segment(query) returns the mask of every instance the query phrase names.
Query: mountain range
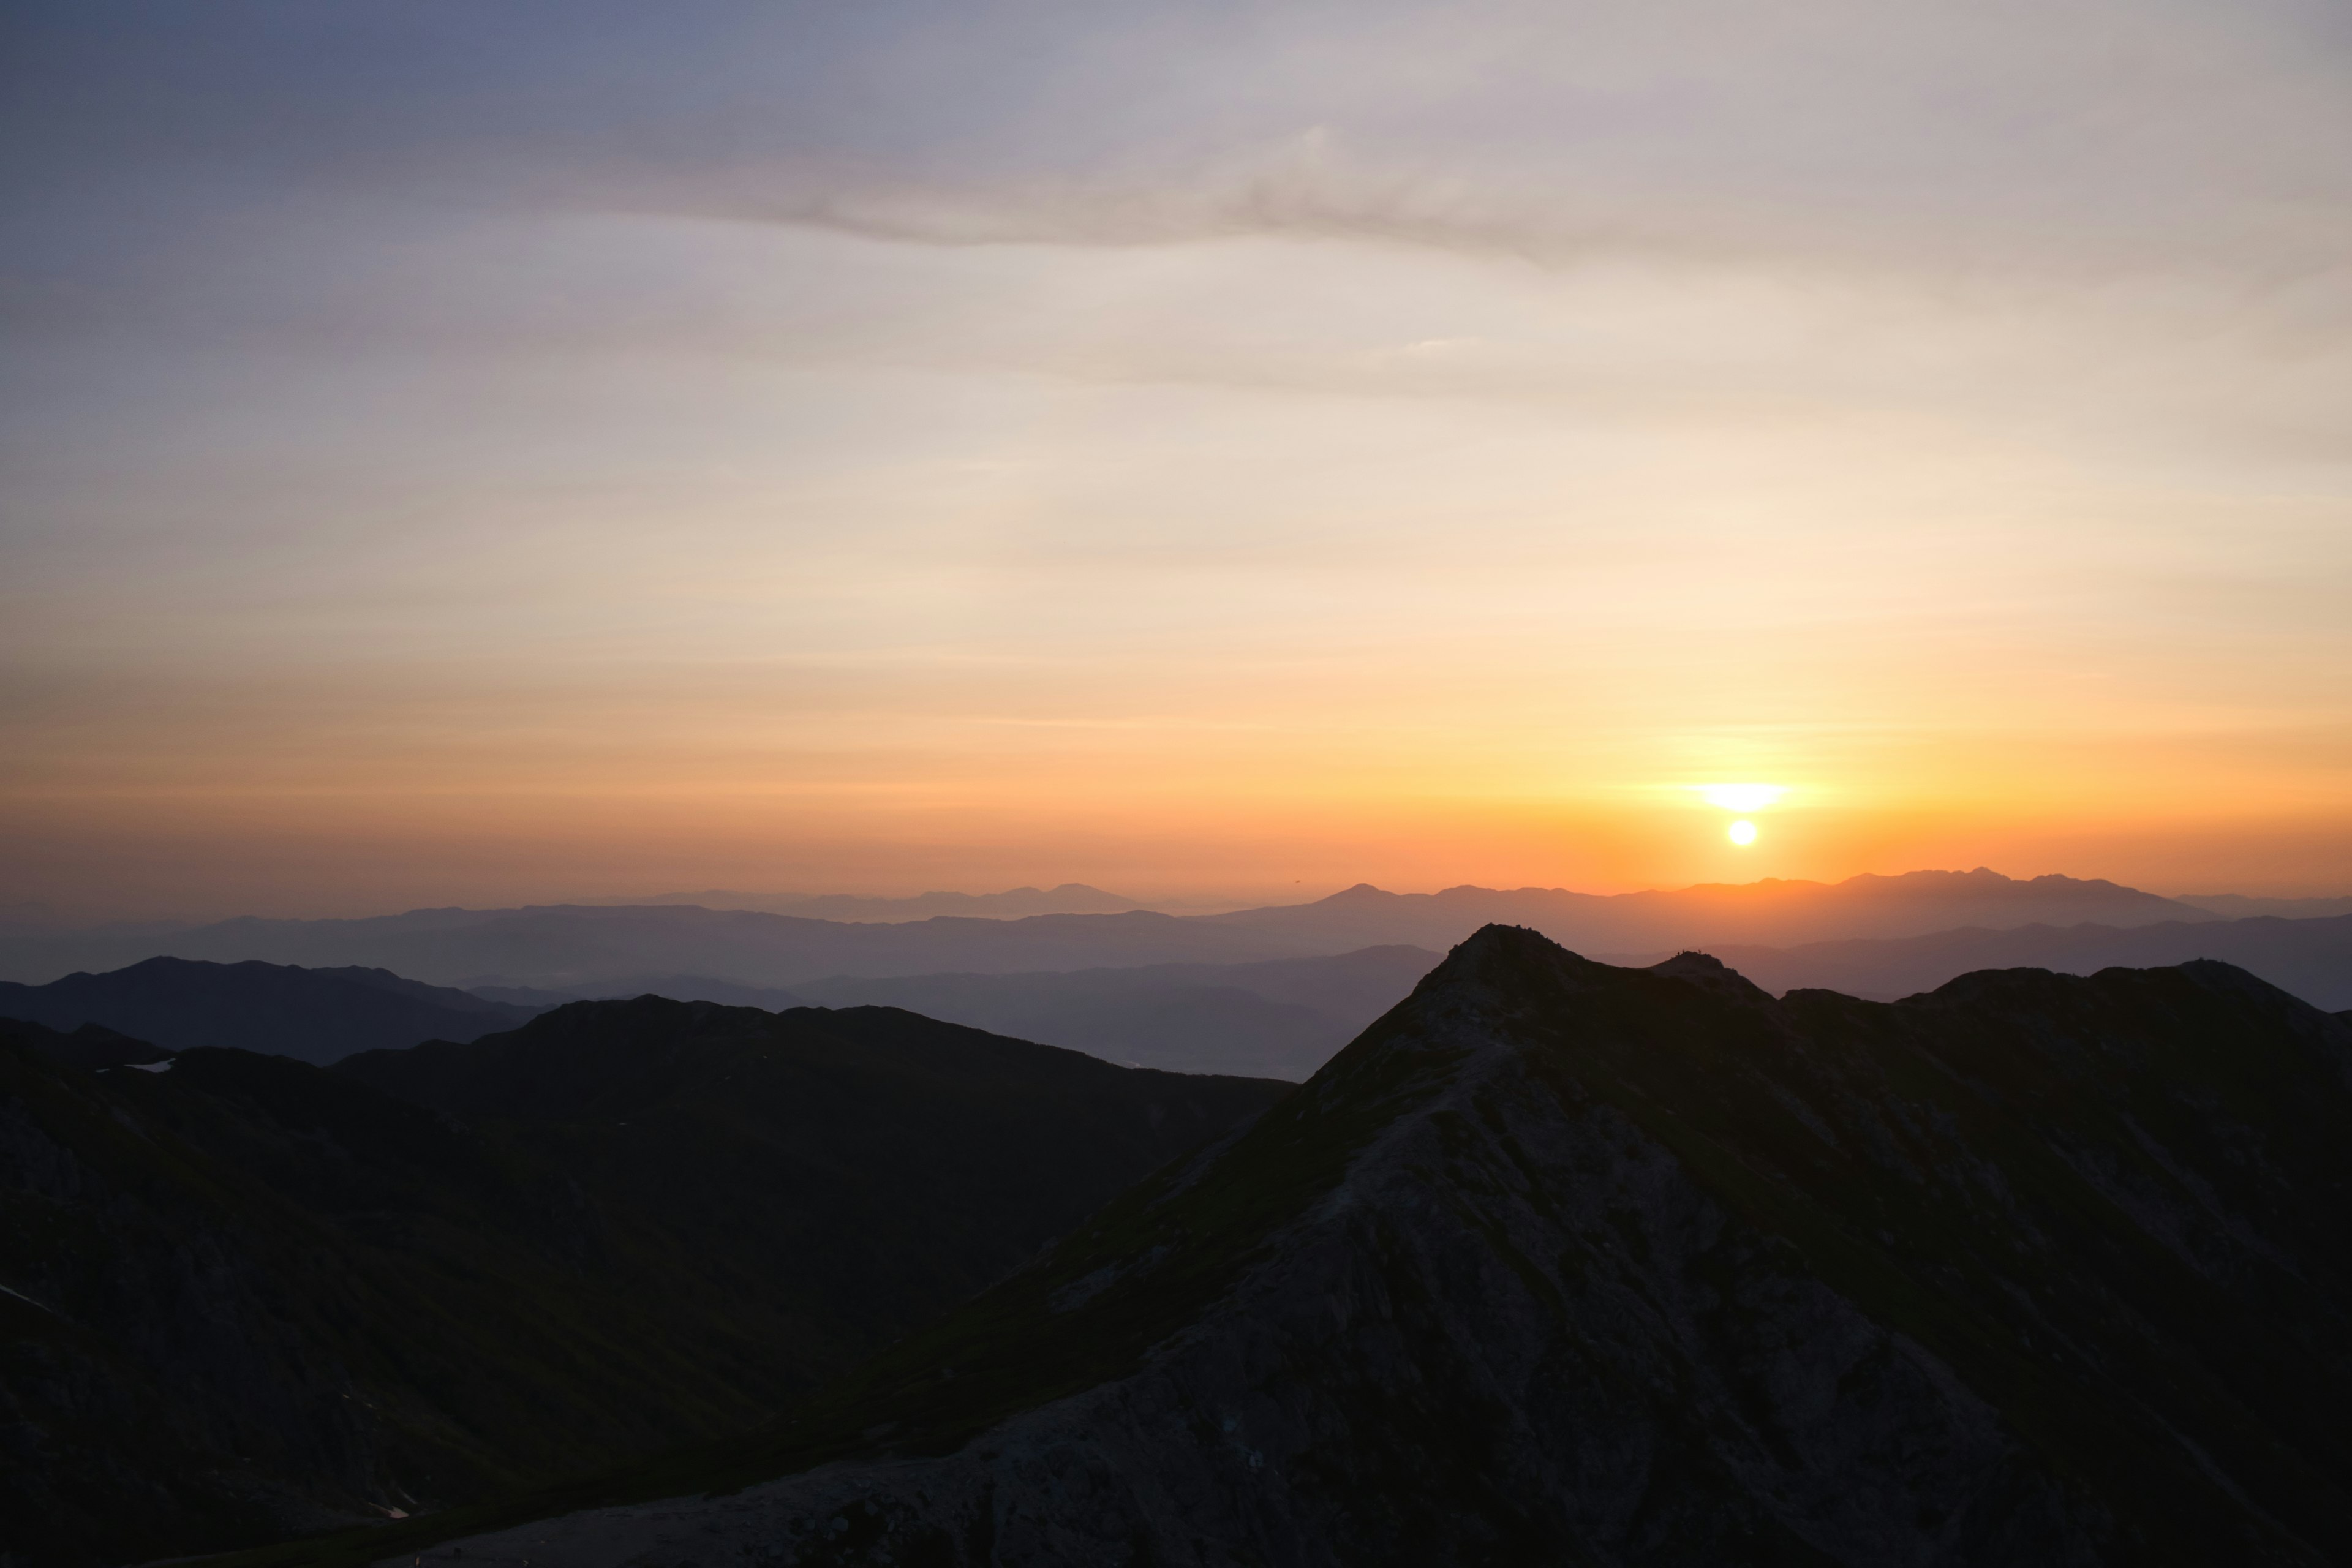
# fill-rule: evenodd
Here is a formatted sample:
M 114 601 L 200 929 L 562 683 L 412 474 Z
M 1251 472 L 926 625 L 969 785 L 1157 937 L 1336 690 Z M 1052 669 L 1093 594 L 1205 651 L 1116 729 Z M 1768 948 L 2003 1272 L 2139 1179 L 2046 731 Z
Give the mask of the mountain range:
M 430 910 L 354 921 L 235 920 L 189 930 L 26 933 L 0 936 L 0 969 L 30 980 L 119 966 L 158 954 L 224 962 L 253 960 L 317 968 L 374 966 L 440 985 L 516 985 L 562 990 L 650 975 L 698 974 L 759 986 L 789 988 L 826 977 L 879 978 L 949 973 L 1010 973 L 1168 963 L 1230 963 L 1343 953 L 1370 946 L 1411 945 L 1443 951 L 1487 922 L 1523 924 L 1584 952 L 1634 952 L 1690 946 L 1897 937 L 1958 928 L 2099 922 L 2116 927 L 2220 918 L 2184 904 L 2104 881 L 2043 877 L 2020 881 L 1983 870 L 1855 877 L 1837 884 L 1773 881 L 1600 897 L 1556 889 L 1455 889 L 1402 896 L 1363 886 L 1307 904 L 1184 917 L 1138 910 L 1108 914 L 1050 914 L 1003 920 L 942 916 L 887 924 L 689 906 L 557 906 L 499 910 Z
M 588 994 L 656 994 L 779 1010 L 813 1004 L 836 1007 L 870 1005 L 896 1006 L 1002 1034 L 1077 1049 L 1126 1065 L 1300 1080 L 1306 1078 L 1371 1021 L 1404 997 L 1442 955 L 1420 948 L 1391 946 L 1321 958 L 1275 960 L 1245 964 L 1172 964 L 998 975 L 963 973 L 872 979 L 833 977 L 782 990 L 688 975 L 642 978 L 593 989 Z M 484 988 L 487 994 L 514 1004 L 544 1006 L 575 999 L 571 994 L 523 988 Z
M 178 1555 L 446 1507 L 759 1425 L 776 1408 L 1003 1275 L 1146 1173 L 1258 1113 L 1290 1085 L 1141 1071 L 879 1008 L 772 1013 L 651 999 L 573 1005 L 472 1042 L 363 1053 L 326 1070 L 278 1056 L 206 1047 L 169 1055 L 98 1030 L 0 1026 L 0 1562 L 77 1566 Z
M 1804 990 L 1778 1000 L 1699 953 L 1637 971 L 1584 962 L 1531 931 L 1491 928 L 1463 945 L 1401 1005 L 1254 1123 L 1125 1194 L 1024 1268 L 779 1416 L 766 1432 L 499 1503 L 275 1556 L 288 1565 L 400 1557 L 439 1564 L 2330 1564 L 2352 1559 L 2352 1026 L 2221 963 L 2079 976 L 1982 973 L 1895 1005 Z
M 324 1065 L 363 1050 L 410 1046 L 427 1039 L 464 1041 L 520 1026 L 540 1010 L 490 1000 L 462 990 L 430 985 L 375 968 L 310 969 L 251 961 L 222 964 L 159 956 L 105 974 L 74 973 L 41 986 L 0 982 L 0 1015 L 69 1030 L 92 1022 L 174 1051 L 217 1046 L 248 1049 Z
M 1119 913 L 1154 906 L 1081 883 L 1066 883 L 1046 890 L 1026 886 L 988 895 L 940 890 L 907 897 L 866 897 L 853 895 L 762 894 L 717 889 L 641 897 L 583 900 L 585 904 L 611 906 L 694 905 L 716 910 L 764 911 L 833 921 L 893 922 L 950 916 L 1004 919 L 1038 915 Z
M 781 1011 L 806 1005 L 888 1005 L 1008 1036 L 1083 1051 L 1109 1061 L 1169 1069 L 1301 1080 L 1402 996 L 1440 958 L 1431 950 L 1393 944 L 1326 957 L 1019 973 L 824 977 L 784 989 L 689 973 L 633 976 L 567 989 L 488 985 L 471 992 L 407 982 L 384 971 L 157 959 L 103 975 L 79 974 L 43 987 L 0 986 L 0 1009 L 67 1028 L 91 1022 L 173 1048 L 235 1043 L 323 1064 L 363 1049 L 472 1038 L 572 1000 L 650 995 Z M 2291 920 L 2265 917 L 2144 925 L 1965 929 L 1915 937 L 1775 947 L 1732 945 L 1716 951 L 1768 991 L 1822 987 L 1883 1001 L 1927 991 L 1972 970 L 2029 966 L 2084 974 L 2108 966 L 2146 967 L 2203 958 L 2225 959 L 2322 1008 L 2352 1007 L 2352 916 Z M 1665 954 L 1602 957 L 1639 967 Z
M 1970 970 L 2033 967 L 2083 974 L 2111 966 L 2150 967 L 2208 958 L 2231 962 L 2324 1010 L 2352 1008 L 2352 914 L 2299 920 L 2263 916 L 2192 924 L 2165 922 L 2126 931 L 2091 924 L 2062 929 L 2035 925 L 2004 931 L 1960 930 L 1895 940 L 1836 942 L 1786 948 L 1724 946 L 1717 954 L 1768 991 L 1821 987 L 1885 1001 L 1928 990 Z

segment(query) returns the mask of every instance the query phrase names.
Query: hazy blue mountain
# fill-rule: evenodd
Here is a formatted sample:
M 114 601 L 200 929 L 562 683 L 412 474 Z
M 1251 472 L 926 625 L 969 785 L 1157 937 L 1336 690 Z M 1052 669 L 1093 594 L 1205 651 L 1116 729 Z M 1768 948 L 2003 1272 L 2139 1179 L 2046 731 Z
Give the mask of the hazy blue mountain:
M 1461 947 L 1398 1009 L 1242 1134 L 1131 1191 L 1024 1270 L 801 1405 L 763 1436 L 279 1559 L 289 1564 L 409 1556 L 440 1564 L 778 1563 L 1465 1568 L 1473 1563 L 1936 1565 L 2335 1564 L 2352 1560 L 2352 1027 L 2221 963 L 2071 977 L 2033 971 L 1980 973 L 1896 1005 L 1802 991 L 1781 1002 L 1696 953 L 1643 972 L 1586 963 L 1528 931 L 1492 928 Z
M 519 987 L 479 986 L 478 994 L 523 1005 L 546 1005 L 587 996 L 653 994 L 779 1010 L 802 1005 L 899 1006 L 940 1019 L 1078 1050 L 1125 1065 L 1301 1080 L 1405 994 L 1441 955 L 1411 947 L 1388 947 L 1328 957 L 1231 965 L 1176 964 L 1001 975 L 962 973 L 886 978 L 829 977 L 782 992 L 693 975 L 640 977 L 572 993 Z
M 0 941 L 0 954 L 17 971 L 127 963 L 161 944 L 176 956 L 220 961 L 251 959 L 317 968 L 365 963 L 441 984 L 496 984 L 565 990 L 649 975 L 699 974 L 771 988 L 835 974 L 893 975 L 946 972 L 1007 973 L 1171 962 L 1241 962 L 1319 951 L 1315 942 L 1146 911 L 1105 915 L 1049 915 L 1007 920 L 949 917 L 895 923 L 860 923 L 688 906 L 621 908 L 558 906 L 509 910 L 433 910 L 347 921 L 230 921 L 159 937 L 131 939 L 98 934 Z
M 2118 927 L 2220 917 L 2161 897 L 2108 882 L 2050 876 L 2017 880 L 1981 868 L 1969 872 L 1919 871 L 1894 877 L 1863 875 L 1833 884 L 1777 879 L 1602 896 L 1550 889 L 1492 889 L 1464 886 L 1432 894 L 1393 894 L 1363 884 L 1309 905 L 1237 911 L 1202 919 L 1264 932 L 1293 942 L 1319 942 L 1351 947 L 1397 942 L 1444 950 L 1488 922 L 1524 925 L 1579 951 L 1622 951 L 1749 943 L 1788 945 L 1821 940 L 1898 937 L 1969 926 L 2000 929 L 2035 923 L 2066 926 L 2094 921 Z
M 286 1056 L 324 1066 L 358 1051 L 409 1046 L 432 1038 L 467 1040 L 523 1023 L 536 1010 L 488 1000 L 465 991 L 429 985 L 373 968 L 309 969 L 249 961 L 231 964 L 157 957 L 106 974 L 75 973 L 41 986 L 0 983 L 0 1013 L 68 1030 L 94 1022 L 176 1051 L 221 1045 Z
M 779 1405 L 1001 1276 L 1153 1167 L 1254 1116 L 1290 1085 L 1138 1071 L 879 1008 L 783 1014 L 652 1000 L 576 1004 L 476 1042 L 364 1053 L 327 1070 L 279 1057 L 210 1047 L 182 1052 L 162 1070 L 86 1071 L 58 1061 L 54 1031 L 0 1028 L 0 1557 L 19 1568 L 144 1562 L 457 1502 L 766 1422 Z
M 988 895 L 940 890 L 898 898 L 741 892 L 724 889 L 644 897 L 583 900 L 590 904 L 610 906 L 694 905 L 715 910 L 745 910 L 845 921 L 893 922 L 951 916 L 1004 919 L 1035 915 L 1119 913 L 1150 907 L 1143 902 L 1084 884 L 1066 883 L 1046 890 L 1026 886 Z
M 2231 920 L 2266 916 L 2294 919 L 2321 918 L 2352 913 L 2352 896 L 2290 898 L 2252 897 L 2230 894 L 2180 895 L 2174 900 Z
M 948 974 L 887 979 L 835 978 L 800 984 L 798 993 L 821 1005 L 877 1004 L 1080 1050 L 1112 1060 L 1170 1070 L 1304 1079 L 1381 1014 L 1401 1001 L 1442 957 L 1436 952 L 1391 945 L 1330 957 L 1229 965 L 1176 964 L 1007 975 Z
M 1786 948 L 1725 947 L 1719 954 L 1757 983 L 1774 993 L 1810 986 L 1887 1000 L 1927 991 L 1972 970 L 2030 967 L 2086 975 L 2109 966 L 2148 967 L 2207 958 L 2229 962 L 2322 1009 L 2352 1005 L 2352 915 L 2300 920 L 2263 917 L 2195 924 L 2167 923 L 2126 931 L 2090 925 L 2059 929 L 2034 925 L 2005 931 L 1961 930 L 1894 941 L 1850 941 Z
M 731 1006 L 750 1006 L 773 1012 L 809 1005 L 809 999 L 796 993 L 700 975 L 643 976 L 597 984 L 569 990 L 486 984 L 467 988 L 475 994 L 497 1001 L 535 1008 L 547 1008 L 579 1000 L 623 999 L 648 994 L 683 1001 L 708 1001 Z M 968 1023 L 972 1020 L 954 1019 L 947 1021 Z
M 424 910 L 358 921 L 236 921 L 172 931 L 0 934 L 0 971 L 29 980 L 125 964 L 157 953 L 222 962 L 254 960 L 313 967 L 374 966 L 442 985 L 490 985 L 572 992 L 656 976 L 688 974 L 782 990 L 831 976 L 898 977 L 954 973 L 1001 974 L 1168 963 L 1230 963 L 1339 954 L 1383 944 L 1443 950 L 1488 921 L 1523 924 L 1588 952 L 1895 936 L 1970 926 L 2069 925 L 2094 921 L 2115 926 L 2212 918 L 2205 911 L 2110 883 L 2047 876 L 2021 882 L 1984 869 L 1853 878 L 1836 885 L 1781 881 L 1598 897 L 1558 889 L 1455 888 L 1438 894 L 1397 895 L 1363 886 L 1310 904 L 1187 917 L 1148 911 L 859 922 L 689 906 L 556 906 L 500 910 Z

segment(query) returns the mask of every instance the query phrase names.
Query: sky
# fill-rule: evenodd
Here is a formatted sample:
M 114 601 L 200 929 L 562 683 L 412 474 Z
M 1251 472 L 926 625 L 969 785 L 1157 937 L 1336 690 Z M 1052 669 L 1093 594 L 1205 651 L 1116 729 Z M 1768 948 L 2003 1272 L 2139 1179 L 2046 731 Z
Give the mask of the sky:
M 749 5 L 16 2 L 0 17 L 0 896 L 78 919 L 355 913 L 711 887 L 881 892 L 1084 880 L 1141 895 L 1539 884 L 1594 890 L 1943 867 L 2100 876 L 2173 893 L 2352 891 L 2352 14 L 2334 3 L 1925 0 Z M 1760 811 L 1710 804 L 1726 781 L 1780 786 Z

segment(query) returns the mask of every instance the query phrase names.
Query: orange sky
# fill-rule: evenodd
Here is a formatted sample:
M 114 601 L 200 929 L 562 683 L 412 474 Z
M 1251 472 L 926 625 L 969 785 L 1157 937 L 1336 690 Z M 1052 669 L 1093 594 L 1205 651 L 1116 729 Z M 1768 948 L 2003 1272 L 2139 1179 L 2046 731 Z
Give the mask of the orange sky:
M 785 13 L 727 37 L 592 6 L 533 16 L 585 53 L 424 31 L 263 33 L 208 51 L 54 26 L 29 48 L 40 138 L 13 137 L 0 398 L 0 904 L 42 900 L 75 916 L 349 912 L 708 887 L 892 892 L 1083 879 L 1136 894 L 1542 883 L 1591 889 L 1949 866 L 2108 877 L 2169 892 L 2352 890 L 2352 173 L 2345 37 L 2285 5 L 2195 16 L 2073 1 L 2053 7 L 1706 8 L 1715 25 L 1669 27 L 1633 5 L 1124 10 L 1078 26 L 912 8 L 803 37 Z M 1740 778 L 1788 787 L 1743 850 L 1691 786 Z M 594 113 L 534 78 L 592 55 L 618 65 Z

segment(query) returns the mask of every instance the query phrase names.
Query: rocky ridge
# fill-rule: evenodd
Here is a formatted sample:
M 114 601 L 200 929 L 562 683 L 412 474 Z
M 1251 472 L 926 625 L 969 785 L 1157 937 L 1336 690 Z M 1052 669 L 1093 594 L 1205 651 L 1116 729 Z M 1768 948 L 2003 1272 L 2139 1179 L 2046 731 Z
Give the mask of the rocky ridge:
M 1979 973 L 1897 1005 L 1801 991 L 1779 1002 L 1698 954 L 1638 972 L 1587 963 L 1526 931 L 1488 927 L 1291 1099 L 1207 1155 L 1131 1193 L 1044 1260 L 810 1404 L 772 1436 L 604 1483 L 605 1507 L 428 1549 L 390 1531 L 377 1546 L 437 1563 L 1046 1564 L 2323 1563 L 2352 1561 L 2352 1028 L 2222 963 L 2066 977 L 2032 971 Z

